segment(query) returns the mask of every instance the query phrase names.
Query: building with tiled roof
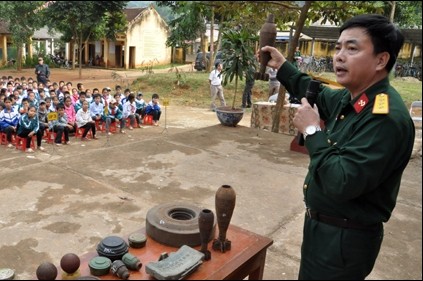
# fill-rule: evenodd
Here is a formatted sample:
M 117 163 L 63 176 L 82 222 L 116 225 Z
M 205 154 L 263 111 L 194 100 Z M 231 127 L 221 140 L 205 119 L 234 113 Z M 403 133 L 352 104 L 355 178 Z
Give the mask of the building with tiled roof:
M 162 64 L 169 64 L 171 61 L 171 48 L 166 46 L 166 42 L 169 35 L 169 30 L 166 23 L 152 6 L 142 8 L 125 8 L 124 11 L 128 23 L 126 31 L 117 35 L 115 41 L 105 39 L 97 41 L 90 41 L 84 49 L 82 60 L 84 64 L 88 64 L 90 59 L 93 65 L 112 68 L 139 68 L 144 66 Z M 46 41 L 46 52 L 55 55 L 55 48 L 54 41 L 60 39 L 60 33 L 50 34 L 46 27 L 35 32 L 32 39 L 33 43 L 24 54 L 31 56 L 35 47 L 39 42 Z M 5 22 L 0 20 L 0 53 L 4 64 L 7 60 L 7 46 L 11 44 L 10 33 Z M 63 56 L 72 61 L 73 47 L 72 42 L 67 42 Z

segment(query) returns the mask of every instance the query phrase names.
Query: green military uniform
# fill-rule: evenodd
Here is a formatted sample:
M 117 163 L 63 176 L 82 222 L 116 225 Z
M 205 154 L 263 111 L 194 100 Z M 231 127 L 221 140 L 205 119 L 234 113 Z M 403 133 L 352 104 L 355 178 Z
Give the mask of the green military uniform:
M 325 124 L 325 128 L 306 138 L 305 144 L 310 156 L 309 170 L 303 186 L 305 204 L 307 208 L 301 254 L 300 279 L 364 279 L 372 270 L 383 239 L 383 223 L 388 221 L 395 206 L 403 171 L 408 163 L 413 147 L 415 132 L 414 125 L 403 101 L 395 89 L 389 83 L 386 78 L 372 86 L 359 96 L 351 100 L 351 93 L 346 89 L 331 89 L 323 86 L 316 102 L 320 116 Z M 307 74 L 301 73 L 289 63 L 284 63 L 278 72 L 277 77 L 286 88 L 289 93 L 300 99 L 305 96 L 306 90 L 311 79 Z M 376 96 L 388 95 L 389 112 L 382 114 L 373 113 Z

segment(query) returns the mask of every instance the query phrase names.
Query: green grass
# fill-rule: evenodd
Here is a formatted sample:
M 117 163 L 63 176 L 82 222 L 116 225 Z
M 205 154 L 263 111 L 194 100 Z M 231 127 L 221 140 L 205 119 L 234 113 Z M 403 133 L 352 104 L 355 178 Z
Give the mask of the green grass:
M 409 77 L 398 77 L 396 78 L 390 75 L 391 84 L 400 94 L 405 104 L 409 108 L 412 102 L 418 100 L 422 100 L 422 82 L 415 78 Z M 322 77 L 333 80 L 335 80 L 335 73 L 322 73 Z
M 168 99 L 171 105 L 178 105 L 208 108 L 210 103 L 210 91 L 208 79 L 209 74 L 204 72 L 180 72 L 178 77 L 174 68 L 166 73 L 155 73 L 139 77 L 130 88 L 133 88 L 142 91 L 146 100 L 150 100 L 152 92 L 160 95 L 161 99 Z M 401 95 L 407 107 L 409 107 L 413 101 L 422 99 L 422 82 L 412 78 L 394 78 L 391 83 Z M 268 82 L 262 81 L 255 81 L 255 85 L 253 89 L 252 102 L 262 101 L 267 101 L 268 95 Z M 224 95 L 228 105 L 232 105 L 234 90 L 234 81 L 224 87 Z M 238 82 L 237 96 L 235 106 L 239 107 L 241 104 L 242 94 L 245 84 L 245 79 Z M 325 73 L 321 76 L 334 81 L 334 73 Z M 177 83 L 179 80 L 179 86 Z
M 131 88 L 138 89 L 144 93 L 145 99 L 150 99 L 151 94 L 156 93 L 160 95 L 161 99 L 169 99 L 170 104 L 187 106 L 208 108 L 210 104 L 210 88 L 208 78 L 208 73 L 202 72 L 184 72 L 180 74 L 178 86 L 177 83 L 178 79 L 176 74 L 173 70 L 172 72 L 146 75 L 139 78 L 134 83 Z M 263 100 L 267 100 L 267 82 L 257 80 L 255 89 L 253 91 L 253 101 Z M 232 103 L 234 92 L 234 83 L 224 86 L 224 93 L 225 99 L 228 105 Z M 245 80 L 238 82 L 237 99 L 236 106 L 241 106 L 242 91 L 245 84 Z
M 413 101 L 422 100 L 422 82 L 417 80 L 413 78 L 410 78 L 413 80 L 406 80 L 409 78 L 407 77 L 403 78 L 395 78 L 395 79 L 391 81 L 392 86 L 400 93 L 402 98 L 407 106 L 409 108 L 411 104 Z

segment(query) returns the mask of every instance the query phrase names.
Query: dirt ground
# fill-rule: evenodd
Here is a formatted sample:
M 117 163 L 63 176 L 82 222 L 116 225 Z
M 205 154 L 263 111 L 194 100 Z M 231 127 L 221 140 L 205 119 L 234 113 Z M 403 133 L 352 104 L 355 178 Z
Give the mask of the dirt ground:
M 28 155 L 15 149 L 8 151 L 3 145 L 0 150 L 0 268 L 14 268 L 17 280 L 33 279 L 38 265 L 43 261 L 49 261 L 59 266 L 60 259 L 65 253 L 72 252 L 80 255 L 95 250 L 97 243 L 107 235 L 124 236 L 145 225 L 146 211 L 158 204 L 175 200 L 193 203 L 213 210 L 215 189 L 223 184 L 233 185 L 237 193 L 237 203 L 231 223 L 272 239 L 274 243 L 268 250 L 264 275 L 265 280 L 288 280 L 297 279 L 304 212 L 301 189 L 308 163 L 308 155 L 290 151 L 289 146 L 293 137 L 250 128 L 251 111 L 247 111 L 237 128 L 224 127 L 220 125 L 215 114 L 207 109 L 169 106 L 165 111 L 160 127 L 150 127 L 135 130 L 125 135 L 118 134 L 108 138 L 102 133 L 99 140 L 85 143 L 72 139 L 71 146 L 54 147 L 46 145 L 47 151 Z M 391 219 L 385 226 L 385 238 L 374 270 L 368 279 L 422 280 L 422 161 L 420 149 L 411 160 L 404 174 L 397 204 Z M 83 78 L 79 80 L 77 70 L 52 69 L 51 81 L 70 81 L 74 84 L 81 82 L 88 88 L 114 87 L 117 83 L 111 78 L 113 70 L 93 69 L 83 69 Z M 144 74 L 136 71 L 123 71 L 117 73 L 129 82 Z M 0 71 L 0 75 L 34 77 L 32 70 L 26 70 L 22 72 Z M 236 244 L 236 237 L 228 237 L 232 242 Z
M 50 80 L 53 82 L 58 82 L 62 80 L 66 82 L 71 82 L 75 88 L 77 83 L 82 82 L 86 88 L 92 89 L 96 87 L 100 89 L 107 86 L 113 89 L 116 84 L 126 85 L 128 83 L 132 83 L 132 81 L 144 74 L 140 71 L 130 70 L 126 71 L 118 70 L 109 70 L 98 68 L 83 68 L 81 79 L 79 77 L 79 69 L 72 70 L 57 68 L 51 68 L 51 73 Z M 22 71 L 12 70 L 1 70 L 0 75 L 10 75 L 14 77 L 21 77 L 23 76 L 27 78 L 32 77 L 34 80 L 36 77 L 33 69 L 23 69 Z M 112 76 L 112 73 L 117 73 L 119 77 L 115 80 Z M 155 72 L 161 71 L 159 70 Z

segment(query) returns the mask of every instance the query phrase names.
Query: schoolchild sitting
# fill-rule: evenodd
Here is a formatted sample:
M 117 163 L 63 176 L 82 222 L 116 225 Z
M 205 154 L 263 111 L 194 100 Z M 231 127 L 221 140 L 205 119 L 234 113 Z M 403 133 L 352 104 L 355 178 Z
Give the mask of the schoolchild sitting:
M 89 102 L 85 100 L 82 103 L 82 108 L 79 109 L 76 115 L 76 123 L 78 127 L 78 128 L 82 128 L 84 129 L 81 140 L 83 141 L 90 140 L 86 137 L 90 129 L 92 131 L 93 139 L 98 139 L 96 136 L 96 130 L 95 121 L 92 119 L 91 114 L 89 110 Z
M 41 150 L 45 150 L 41 145 L 42 141 L 43 131 L 39 129 L 39 122 L 37 114 L 37 110 L 34 105 L 30 105 L 26 114 L 22 115 L 19 121 L 19 124 L 17 132 L 18 137 L 27 138 L 26 145 L 26 151 L 30 153 L 35 152 L 30 147 L 32 136 L 35 135 L 37 136 L 37 147 Z
M 145 115 L 145 111 L 146 103 L 143 98 L 143 94 L 140 92 L 138 92 L 135 100 L 136 106 L 136 113 L 140 116 L 141 124 Z
M 82 108 L 83 101 L 87 100 L 86 99 L 86 93 L 84 92 L 80 92 L 79 95 L 79 100 L 74 104 L 74 108 L 76 113 Z
M 23 98 L 20 106 L 19 107 L 19 112 L 20 116 L 21 116 L 27 113 L 28 109 L 30 104 L 28 98 Z
M 124 119 L 129 118 L 130 120 L 130 125 L 129 130 L 132 130 L 135 125 L 135 120 L 137 120 L 138 126 L 141 127 L 141 124 L 140 117 L 136 112 L 135 96 L 132 92 L 130 95 L 129 93 L 127 100 L 124 105 L 123 108 L 123 115 Z
M 20 115 L 18 111 L 12 107 L 12 100 L 13 98 L 14 97 L 10 96 L 5 99 L 5 107 L 0 113 L 0 131 L 6 134 L 6 138 L 8 143 L 7 147 L 10 148 L 14 147 L 13 146 L 12 141 L 12 135 L 16 132 L 19 119 Z
M 39 122 L 39 129 L 42 133 L 43 136 L 45 129 L 49 128 L 48 127 L 48 113 L 49 113 L 46 107 L 46 102 L 43 100 L 41 100 L 39 106 L 37 113 Z
M 70 131 L 71 133 L 76 131 L 76 112 L 74 107 L 72 103 L 72 98 L 69 96 L 68 95 L 65 99 L 64 104 L 65 112 L 67 117 L 68 123 L 68 124 L 72 126 L 72 128 Z
M 28 93 L 28 97 L 27 98 L 30 106 L 31 105 L 32 105 L 36 107 L 36 109 L 38 109 L 39 103 L 39 102 L 36 98 L 35 93 L 33 91 L 29 91 Z
M 67 117 L 65 113 L 64 105 L 60 103 L 59 103 L 57 107 L 58 118 L 57 120 L 53 120 L 49 122 L 49 127 L 52 132 L 56 132 L 56 137 L 54 141 L 56 145 L 61 145 L 62 143 L 62 136 L 64 133 L 65 140 L 65 144 L 69 144 L 70 143 L 69 138 L 69 130 L 73 128 L 72 126 L 68 124 Z
M 52 112 L 57 112 L 58 105 L 61 104 L 59 99 L 58 96 L 53 96 L 51 99 L 51 103 L 49 107 L 48 108 L 49 111 Z M 46 103 L 48 103 L 47 100 Z
M 104 112 L 104 106 L 102 102 L 101 104 L 101 96 L 100 94 L 96 94 L 93 96 L 94 100 L 90 105 L 89 108 L 91 115 L 91 116 L 94 121 L 101 120 L 102 120 L 103 110 Z
M 123 129 L 125 125 L 125 120 L 123 117 L 123 112 L 119 109 L 118 104 L 118 103 L 114 98 L 110 100 L 110 101 L 107 112 L 105 110 L 105 113 L 103 117 L 105 121 L 106 125 L 106 131 L 110 136 L 110 124 L 115 122 L 120 121 L 120 133 L 125 133 Z
M 155 94 L 152 95 L 152 99 L 147 105 L 145 109 L 145 114 L 148 115 L 152 115 L 153 123 L 153 125 L 158 126 L 158 122 L 160 118 L 161 114 L 161 108 L 159 104 L 159 95 L 155 93 Z

